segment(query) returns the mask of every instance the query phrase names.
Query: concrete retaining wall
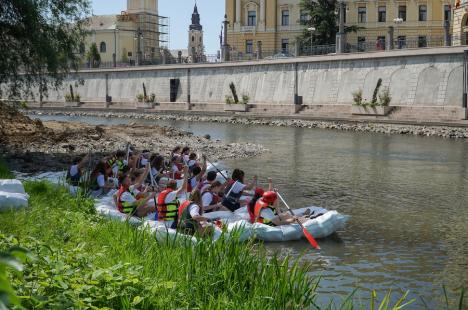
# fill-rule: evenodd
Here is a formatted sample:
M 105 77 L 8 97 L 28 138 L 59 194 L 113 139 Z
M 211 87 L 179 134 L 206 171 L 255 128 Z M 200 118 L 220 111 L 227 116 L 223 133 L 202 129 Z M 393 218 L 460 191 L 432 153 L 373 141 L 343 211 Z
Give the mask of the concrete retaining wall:
M 142 84 L 145 83 L 148 94 L 155 93 L 157 102 L 165 102 L 159 109 L 180 110 L 188 100 L 188 96 L 195 107 L 221 111 L 219 104 L 224 103 L 226 95 L 230 95 L 229 83 L 234 82 L 239 96 L 247 94 L 256 111 L 261 111 L 260 105 L 293 105 L 296 86 L 298 95 L 303 97 L 304 106 L 302 113 L 314 115 L 348 114 L 352 103 L 352 92 L 362 88 L 364 98 L 370 101 L 379 77 L 383 80 L 383 87 L 389 87 L 392 98 L 391 105 L 406 107 L 434 107 L 460 109 L 462 104 L 463 58 L 463 48 L 437 48 L 364 54 L 324 56 L 255 62 L 204 65 L 178 65 L 151 67 L 142 67 L 110 70 L 82 71 L 65 82 L 64 89 L 68 91 L 69 84 L 73 84 L 75 92 L 80 94 L 83 101 L 104 101 L 106 93 L 106 74 L 108 78 L 108 92 L 114 101 L 127 103 L 132 106 L 136 95 L 143 92 Z M 177 97 L 177 104 L 170 104 L 170 79 L 180 79 L 180 85 Z M 64 91 L 50 92 L 48 100 L 55 102 L 64 102 Z M 84 80 L 84 85 L 77 84 L 79 79 Z

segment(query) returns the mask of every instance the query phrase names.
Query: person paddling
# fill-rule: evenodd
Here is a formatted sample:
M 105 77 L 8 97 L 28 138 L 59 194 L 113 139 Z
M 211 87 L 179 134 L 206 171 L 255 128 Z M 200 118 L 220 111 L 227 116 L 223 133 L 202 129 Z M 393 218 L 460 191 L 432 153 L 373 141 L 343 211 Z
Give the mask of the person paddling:
M 83 176 L 83 169 L 89 158 L 89 155 L 87 155 L 83 158 L 78 157 L 73 160 L 73 161 L 67 172 L 66 179 L 68 183 L 72 186 L 79 186 L 80 184 L 81 177 Z
M 302 223 L 308 220 L 307 218 L 303 217 L 299 218 L 290 214 L 281 212 L 280 208 L 276 204 L 278 197 L 277 193 L 274 191 L 266 191 L 262 196 L 256 203 L 254 209 L 254 219 L 253 223 L 260 223 L 271 226 L 277 226 L 293 224 L 298 220 Z
M 146 178 L 149 171 L 149 164 L 145 169 L 143 173 L 136 179 L 132 179 L 129 174 L 125 174 L 120 177 L 119 181 L 121 185 L 119 190 L 117 194 L 117 206 L 119 211 L 123 213 L 127 214 L 131 216 L 135 215 L 141 218 L 147 215 L 156 211 L 156 207 L 150 206 L 149 207 L 148 202 L 154 198 L 155 194 L 153 193 L 145 197 L 137 198 L 140 193 L 137 188 L 141 187 L 143 182 Z
M 201 236 L 206 236 L 211 230 L 212 232 L 212 227 L 208 225 L 208 219 L 203 216 L 202 199 L 201 194 L 199 190 L 195 190 L 190 194 L 190 198 L 181 205 L 178 212 L 179 218 L 179 222 L 178 229 L 183 233 L 193 235 L 197 233 Z
M 99 162 L 91 174 L 90 179 L 90 184 L 91 196 L 95 197 L 99 197 L 109 192 L 110 189 L 114 188 L 114 182 L 108 178 L 112 175 L 112 168 L 107 165 L 107 164 L 103 162 Z
M 210 185 L 203 191 L 202 192 L 202 202 L 203 210 L 206 214 L 207 213 L 215 211 L 230 211 L 228 208 L 224 207 L 221 203 L 221 199 L 218 195 L 219 191 L 220 192 L 223 185 L 218 181 L 215 181 Z
M 232 174 L 231 180 L 229 180 L 225 189 L 225 194 L 222 201 L 223 206 L 224 206 L 233 212 L 241 207 L 240 199 L 242 195 L 244 190 L 250 190 L 254 188 L 258 178 L 254 175 L 253 180 L 250 184 L 244 185 L 244 178 L 245 174 L 243 170 L 235 169 Z
M 161 192 L 157 198 L 157 220 L 164 223 L 166 227 L 175 229 L 177 226 L 178 215 L 178 211 L 180 204 L 178 197 L 182 194 L 186 192 L 187 181 L 188 173 L 188 167 L 185 166 L 183 169 L 183 174 L 184 174 L 182 186 L 177 190 L 177 182 L 174 180 L 170 180 L 167 184 L 165 190 Z

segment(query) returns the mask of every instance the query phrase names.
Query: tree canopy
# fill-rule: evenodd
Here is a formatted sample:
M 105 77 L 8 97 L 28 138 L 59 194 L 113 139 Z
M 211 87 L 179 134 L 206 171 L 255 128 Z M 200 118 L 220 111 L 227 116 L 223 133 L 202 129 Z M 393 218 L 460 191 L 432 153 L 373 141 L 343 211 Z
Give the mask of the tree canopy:
M 33 95 L 32 88 L 37 87 L 41 93 L 46 94 L 49 87 L 59 87 L 63 79 L 70 71 L 78 69 L 81 59 L 80 53 L 86 34 L 87 18 L 90 14 L 90 5 L 89 0 L 0 0 L 0 50 L 2 54 L 0 58 L 0 96 L 14 98 L 25 97 Z

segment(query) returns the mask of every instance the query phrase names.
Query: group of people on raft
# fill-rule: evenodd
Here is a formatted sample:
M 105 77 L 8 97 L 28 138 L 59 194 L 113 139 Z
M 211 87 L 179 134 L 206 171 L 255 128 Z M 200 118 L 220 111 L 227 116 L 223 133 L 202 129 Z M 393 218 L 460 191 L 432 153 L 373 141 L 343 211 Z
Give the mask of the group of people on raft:
M 215 211 L 227 211 L 234 212 L 243 207 L 247 207 L 251 223 L 262 223 L 267 225 L 276 226 L 291 224 L 297 221 L 304 222 L 314 215 L 306 213 L 303 217 L 297 217 L 281 211 L 278 205 L 278 194 L 273 188 L 271 179 L 268 180 L 268 191 L 256 186 L 258 177 L 254 176 L 252 182 L 244 183 L 245 172 L 239 169 L 235 169 L 229 179 L 220 171 L 207 171 L 207 160 L 205 156 L 200 157 L 188 147 L 181 147 L 177 146 L 171 153 L 169 158 L 146 150 L 138 152 L 131 147 L 126 150 L 120 150 L 100 160 L 90 172 L 85 185 L 92 197 L 100 197 L 114 191 L 114 201 L 119 211 L 130 216 L 136 216 L 142 218 L 154 213 L 157 221 L 162 222 L 169 228 L 177 229 L 185 233 L 205 235 L 211 231 L 213 227 L 212 221 L 203 215 Z M 91 165 L 89 154 L 83 158 L 77 158 L 69 168 L 67 174 L 67 180 L 71 186 L 82 186 L 86 167 Z M 217 181 L 219 172 L 226 180 L 222 183 Z M 188 199 L 181 203 L 181 198 L 189 194 Z

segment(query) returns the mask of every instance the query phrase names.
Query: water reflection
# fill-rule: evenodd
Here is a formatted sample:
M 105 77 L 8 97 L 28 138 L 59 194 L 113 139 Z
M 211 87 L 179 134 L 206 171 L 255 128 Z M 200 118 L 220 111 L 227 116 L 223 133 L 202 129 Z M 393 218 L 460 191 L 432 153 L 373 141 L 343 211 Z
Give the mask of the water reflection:
M 446 284 L 451 292 L 464 286 L 468 288 L 468 181 L 468 142 L 421 137 L 345 132 L 310 129 L 167 121 L 157 121 L 161 124 L 173 125 L 200 135 L 209 134 L 215 139 L 222 139 L 228 142 L 250 142 L 264 144 L 272 152 L 247 160 L 230 160 L 226 164 L 244 169 L 249 175 L 258 174 L 264 184 L 270 176 L 292 206 L 299 207 L 314 204 L 339 211 L 352 216 L 347 227 L 336 236 L 320 242 L 323 250 L 319 253 L 311 250 L 305 241 L 268 245 L 270 250 L 301 257 L 301 260 L 312 263 L 312 274 L 322 276 L 321 289 L 324 304 L 330 298 L 349 293 L 357 286 L 363 289 L 358 297 L 365 301 L 371 289 L 411 291 L 410 298 L 418 298 L 417 302 L 411 308 L 424 308 L 419 296 L 423 296 L 428 306 L 435 309 L 440 307 L 441 285 Z M 129 120 L 85 118 L 80 120 L 95 123 L 125 123 Z

